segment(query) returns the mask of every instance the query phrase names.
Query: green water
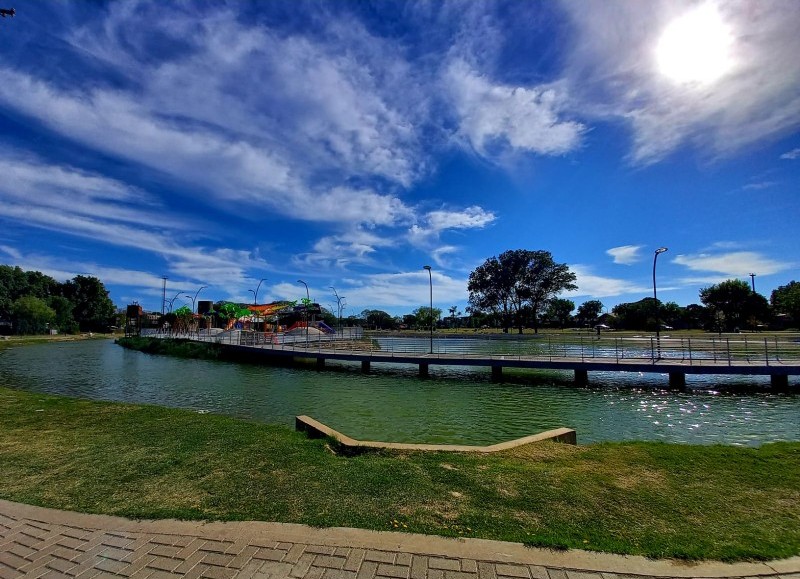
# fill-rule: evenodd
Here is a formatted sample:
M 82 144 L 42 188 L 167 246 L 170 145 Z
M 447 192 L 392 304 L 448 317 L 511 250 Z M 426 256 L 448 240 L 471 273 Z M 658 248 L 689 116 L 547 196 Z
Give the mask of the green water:
M 507 372 L 510 383 L 492 384 L 488 369 L 431 367 L 431 379 L 418 379 L 416 366 L 373 365 L 372 374 L 362 376 L 359 364 L 328 364 L 328 369 L 290 368 L 178 359 L 126 350 L 109 341 L 86 341 L 14 348 L 0 352 L 0 385 L 91 399 L 153 404 L 228 415 L 259 421 L 293 425 L 295 415 L 307 414 L 354 438 L 387 441 L 468 444 L 490 444 L 564 426 L 577 429 L 579 443 L 613 440 L 659 440 L 702 444 L 713 443 L 752 445 L 781 440 L 800 440 L 800 396 L 752 392 L 744 394 L 723 393 L 730 386 L 765 386 L 769 378 L 687 377 L 693 390 L 687 393 L 665 392 L 666 376 L 617 373 L 590 373 L 591 389 L 568 386 L 572 373 L 514 374 Z M 796 377 L 790 381 L 796 392 Z

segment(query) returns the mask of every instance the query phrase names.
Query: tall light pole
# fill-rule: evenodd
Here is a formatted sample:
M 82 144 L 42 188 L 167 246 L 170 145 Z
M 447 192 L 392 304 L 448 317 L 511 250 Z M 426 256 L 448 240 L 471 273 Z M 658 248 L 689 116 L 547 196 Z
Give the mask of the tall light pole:
M 308 347 L 309 335 L 309 327 L 308 312 L 308 308 L 311 302 L 310 297 L 309 291 L 307 283 L 302 280 L 297 280 L 298 283 L 302 283 L 305 287 L 307 294 L 307 301 L 305 305 L 306 332 L 306 343 Z
M 253 293 L 254 297 L 254 305 L 257 305 L 257 297 L 260 286 L 267 278 L 261 278 L 259 282 L 257 287 L 255 290 L 249 289 L 250 293 Z
M 168 277 L 166 276 L 162 276 L 162 311 L 161 313 L 162 317 L 164 316 L 166 303 L 166 284 Z
M 433 354 L 433 327 L 434 321 L 432 301 L 432 269 L 430 265 L 426 265 L 422 268 L 428 271 L 429 275 L 430 302 L 430 324 L 431 322 L 430 331 L 430 354 Z
M 653 280 L 654 302 L 655 307 L 656 311 L 655 319 L 656 323 L 656 334 L 657 340 L 660 340 L 660 333 L 659 310 L 657 295 L 656 284 L 656 264 L 658 256 L 663 253 L 669 250 L 665 247 L 661 247 L 656 250 L 654 254 L 653 269 Z
M 177 299 L 181 292 L 179 290 L 171 300 L 168 300 L 169 304 L 169 313 L 172 313 L 173 305 L 175 300 Z
M 194 296 L 188 295 L 187 293 L 186 297 L 188 297 L 193 300 L 192 301 L 192 312 L 194 315 L 195 311 L 195 306 L 197 298 L 199 294 L 202 290 L 203 289 L 207 288 L 209 286 L 201 286 L 197 291 Z
M 333 290 L 335 296 L 337 301 L 338 324 L 340 332 L 341 330 L 341 317 L 342 307 L 341 303 L 344 296 L 340 297 L 336 290 L 332 285 L 328 287 Z
M 752 287 L 752 291 L 754 295 L 756 292 L 754 279 L 756 275 L 755 273 L 750 273 L 749 276 L 751 277 Z

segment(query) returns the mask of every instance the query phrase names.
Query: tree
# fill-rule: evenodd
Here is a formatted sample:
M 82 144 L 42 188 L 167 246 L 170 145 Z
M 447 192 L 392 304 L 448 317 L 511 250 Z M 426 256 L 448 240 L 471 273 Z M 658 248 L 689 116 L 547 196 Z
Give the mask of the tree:
M 771 292 L 770 302 L 776 313 L 788 315 L 796 327 L 800 325 L 800 282 L 794 280 L 784 286 L 780 286 Z
M 63 295 L 74 304 L 73 315 L 81 331 L 106 331 L 114 315 L 115 308 L 109 297 L 108 292 L 101 281 L 96 277 L 79 275 L 63 285 Z
M 549 320 L 551 320 L 557 324 L 559 328 L 563 329 L 570 321 L 572 312 L 575 308 L 574 302 L 568 299 L 554 298 L 549 302 L 546 315 Z
M 381 329 L 390 329 L 394 327 L 394 321 L 392 316 L 385 311 L 364 309 L 361 313 L 361 315 L 365 322 L 368 328 L 371 326 L 376 330 Z
M 538 332 L 538 320 L 549 301 L 562 291 L 578 289 L 575 284 L 576 276 L 571 272 L 566 264 L 555 263 L 549 251 L 514 250 L 509 250 L 499 255 L 488 259 L 471 273 L 468 284 L 470 305 L 477 309 L 500 315 L 503 321 L 504 333 L 515 323 L 521 334 L 523 326 L 521 312 L 523 306 L 528 306 L 533 327 Z
M 618 329 L 639 330 L 655 329 L 655 315 L 654 298 L 649 297 L 632 303 L 624 303 L 614 306 L 611 312 L 615 315 L 617 322 Z
M 577 312 L 577 319 L 580 326 L 593 326 L 600 316 L 603 308 L 602 302 L 598 300 L 589 300 L 579 306 Z
M 441 318 L 442 310 L 438 308 L 431 309 L 429 306 L 421 306 L 413 311 L 412 314 L 416 321 L 418 330 L 428 330 Z
M 743 327 L 744 323 L 752 316 L 758 314 L 756 301 L 752 299 L 752 291 L 749 284 L 741 280 L 730 279 L 718 284 L 701 289 L 699 294 L 702 303 L 713 310 L 716 315 L 721 314 L 722 318 L 721 322 L 727 331 Z
M 16 330 L 17 334 L 41 334 L 46 332 L 50 323 L 55 319 L 56 312 L 51 308 L 41 299 L 31 296 L 23 296 L 14 301 L 11 308 L 11 312 Z
M 47 301 L 47 305 L 54 311 L 55 315 L 52 325 L 56 327 L 61 333 L 75 333 L 79 332 L 79 328 L 73 317 L 74 304 L 69 300 L 62 296 L 51 296 Z

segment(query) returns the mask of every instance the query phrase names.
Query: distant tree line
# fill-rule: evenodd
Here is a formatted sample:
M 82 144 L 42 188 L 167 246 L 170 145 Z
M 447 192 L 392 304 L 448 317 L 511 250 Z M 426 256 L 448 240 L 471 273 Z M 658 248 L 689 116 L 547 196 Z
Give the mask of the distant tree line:
M 0 332 L 19 334 L 42 334 L 54 329 L 62 333 L 76 333 L 80 331 L 105 332 L 114 321 L 115 308 L 102 282 L 96 277 L 79 275 L 63 283 L 38 271 L 24 271 L 19 266 L 0 265 Z

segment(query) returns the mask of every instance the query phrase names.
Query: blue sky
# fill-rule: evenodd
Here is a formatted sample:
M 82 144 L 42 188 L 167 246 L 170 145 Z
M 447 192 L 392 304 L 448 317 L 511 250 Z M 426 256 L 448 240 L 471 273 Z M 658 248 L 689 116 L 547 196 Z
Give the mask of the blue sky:
M 148 309 L 161 309 L 162 276 L 167 276 L 167 298 L 201 290 L 200 299 L 248 301 L 262 277 L 259 302 L 304 297 L 306 280 L 313 298 L 327 308 L 335 304 L 331 285 L 346 299 L 345 316 L 372 307 L 400 315 L 428 302 L 427 263 L 432 266 L 434 304 L 466 306 L 468 274 L 486 259 L 508 249 L 545 249 L 577 273 L 579 289 L 566 295 L 577 303 L 598 298 L 608 307 L 652 295 L 652 258 L 656 247 L 670 248 L 658 261 L 659 299 L 696 304 L 701 287 L 754 273 L 757 290 L 763 294 L 800 276 L 797 227 L 800 205 L 800 3 L 793 0 L 749 2 L 605 1 L 274 2 L 39 2 L 19 0 L 16 17 L 0 21 L 0 262 L 42 271 L 62 280 L 84 273 L 102 278 L 118 306 L 137 300 Z

